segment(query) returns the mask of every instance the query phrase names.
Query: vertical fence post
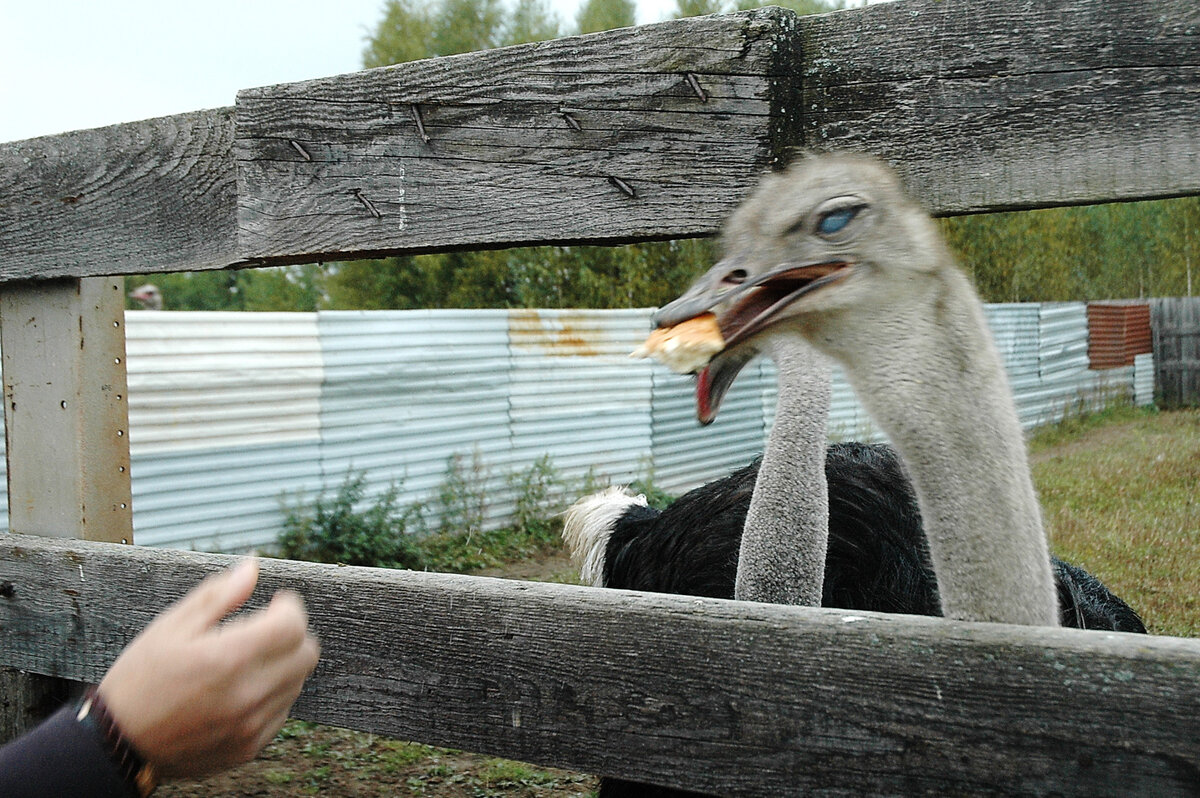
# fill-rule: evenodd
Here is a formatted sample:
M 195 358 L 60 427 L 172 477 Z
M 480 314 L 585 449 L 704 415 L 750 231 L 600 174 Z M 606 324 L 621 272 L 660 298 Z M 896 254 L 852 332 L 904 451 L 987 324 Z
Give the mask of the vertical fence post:
M 0 350 L 2 354 L 10 531 L 28 534 L 133 543 L 124 328 L 124 284 L 121 278 L 82 278 L 10 285 L 0 288 Z M 0 673 L 0 740 L 21 733 L 45 713 L 46 705 L 68 693 L 68 683 L 9 670 Z

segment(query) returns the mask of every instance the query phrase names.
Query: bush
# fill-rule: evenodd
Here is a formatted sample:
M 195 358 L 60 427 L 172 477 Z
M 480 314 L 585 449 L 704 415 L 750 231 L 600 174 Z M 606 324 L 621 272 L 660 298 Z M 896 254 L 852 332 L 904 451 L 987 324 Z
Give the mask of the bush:
M 349 471 L 334 496 L 328 499 L 323 490 L 309 508 L 299 501 L 293 506 L 283 505 L 284 522 L 279 541 L 282 556 L 291 559 L 352 565 L 422 569 L 425 564 L 424 554 L 408 532 L 408 527 L 419 519 L 420 507 L 414 506 L 401 511 L 396 507 L 400 488 L 394 484 L 371 504 L 359 510 L 366 488 L 365 473 Z
M 550 505 L 563 490 L 563 485 L 554 468 L 549 455 L 543 455 L 524 472 L 511 474 L 508 481 L 515 494 L 514 531 L 540 543 L 551 541 L 557 542 L 559 525 Z

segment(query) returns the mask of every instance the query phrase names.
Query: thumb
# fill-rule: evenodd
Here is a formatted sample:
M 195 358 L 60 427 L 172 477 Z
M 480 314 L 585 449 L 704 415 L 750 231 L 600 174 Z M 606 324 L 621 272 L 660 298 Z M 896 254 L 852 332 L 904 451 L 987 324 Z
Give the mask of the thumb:
M 259 571 L 257 558 L 246 558 L 234 566 L 218 574 L 208 577 L 181 599 L 171 611 L 179 625 L 188 627 L 198 633 L 215 625 L 239 607 L 250 597 L 256 585 Z

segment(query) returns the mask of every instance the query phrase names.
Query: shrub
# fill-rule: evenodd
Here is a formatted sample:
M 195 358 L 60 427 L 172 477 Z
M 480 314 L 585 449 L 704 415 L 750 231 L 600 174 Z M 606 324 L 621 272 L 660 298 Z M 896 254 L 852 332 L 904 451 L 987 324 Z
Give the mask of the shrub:
M 514 531 L 525 535 L 534 541 L 543 542 L 550 539 L 557 539 L 557 526 L 551 506 L 564 487 L 555 470 L 549 455 L 543 455 L 524 472 L 511 474 L 508 481 L 515 494 L 515 507 L 513 521 Z
M 282 556 L 292 559 L 353 565 L 393 567 L 419 569 L 424 567 L 424 554 L 408 532 L 408 527 L 419 520 L 420 506 L 413 506 L 401 511 L 397 506 L 399 487 L 394 483 L 372 503 L 360 508 L 366 489 L 365 473 L 349 471 L 332 499 L 323 490 L 309 508 L 300 501 L 290 507 L 284 502 L 284 522 L 279 541 Z

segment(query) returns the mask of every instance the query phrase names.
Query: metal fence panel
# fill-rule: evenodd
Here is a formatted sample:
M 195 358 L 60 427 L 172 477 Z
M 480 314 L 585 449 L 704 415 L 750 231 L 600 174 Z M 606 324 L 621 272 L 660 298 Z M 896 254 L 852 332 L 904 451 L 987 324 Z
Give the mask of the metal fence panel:
M 650 456 L 651 418 L 651 382 L 649 362 L 632 360 L 628 355 L 650 332 L 649 310 L 513 310 L 509 312 L 510 380 L 511 470 L 515 473 L 528 469 L 541 457 L 549 457 L 559 477 L 571 485 L 581 484 L 586 475 L 601 481 L 627 482 L 643 471 Z
M 336 486 L 352 472 L 365 472 L 368 497 L 375 498 L 395 484 L 401 505 L 436 504 L 438 493 L 452 467 L 462 481 L 459 497 L 468 503 L 463 508 L 478 512 L 478 498 L 492 495 L 504 482 L 495 465 L 509 461 L 508 407 L 510 392 L 506 311 L 370 311 L 320 312 L 319 322 L 326 374 L 321 410 L 322 473 L 329 486 Z
M 652 434 L 653 477 L 655 485 L 671 493 L 680 493 L 746 464 L 761 452 L 765 438 L 764 387 L 769 384 L 759 366 L 750 364 L 725 396 L 716 421 L 702 428 L 696 420 L 695 379 L 676 374 L 656 363 L 652 368 L 653 381 Z
M 321 358 L 315 315 L 299 313 L 174 313 L 130 311 L 126 321 L 131 461 L 135 538 L 141 544 L 238 551 L 274 543 L 280 523 L 279 500 L 284 492 L 319 486 L 319 463 Z

